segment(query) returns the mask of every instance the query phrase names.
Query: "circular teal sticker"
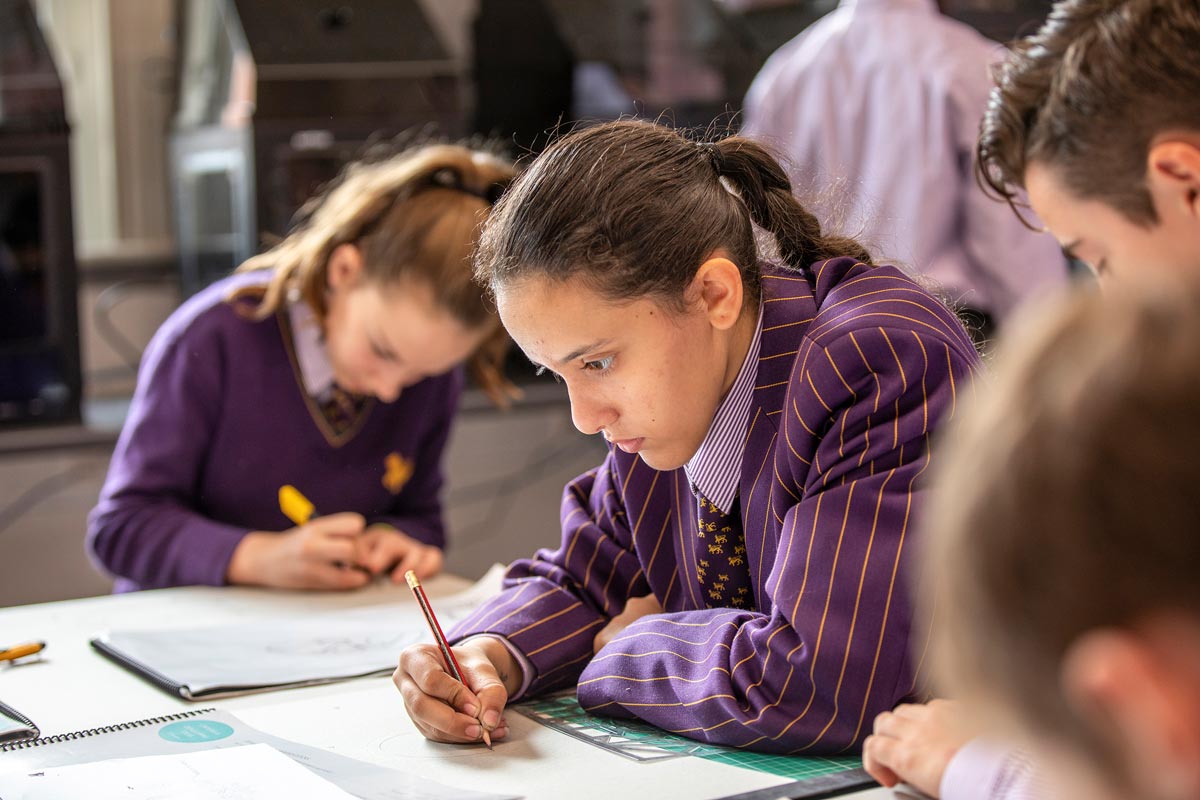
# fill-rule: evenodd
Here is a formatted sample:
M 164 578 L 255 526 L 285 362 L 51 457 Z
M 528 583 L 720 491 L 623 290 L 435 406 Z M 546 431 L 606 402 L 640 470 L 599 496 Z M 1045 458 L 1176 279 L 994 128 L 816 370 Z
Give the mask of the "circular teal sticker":
M 215 741 L 229 737 L 234 733 L 234 728 L 224 723 L 207 720 L 187 720 L 171 723 L 161 728 L 158 733 L 160 737 L 168 741 L 180 743 L 205 743 Z

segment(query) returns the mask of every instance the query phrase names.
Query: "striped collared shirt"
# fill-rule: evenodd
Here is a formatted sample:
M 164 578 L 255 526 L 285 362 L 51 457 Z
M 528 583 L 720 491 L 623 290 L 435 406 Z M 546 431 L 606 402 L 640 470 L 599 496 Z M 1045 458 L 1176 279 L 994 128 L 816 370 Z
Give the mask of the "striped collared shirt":
M 753 394 L 762 334 L 763 316 L 760 302 L 755 330 L 748 351 L 732 386 L 719 406 L 708 431 L 698 450 L 683 468 L 694 491 L 703 496 L 728 515 L 731 509 L 738 490 L 745 445 L 746 431 Z

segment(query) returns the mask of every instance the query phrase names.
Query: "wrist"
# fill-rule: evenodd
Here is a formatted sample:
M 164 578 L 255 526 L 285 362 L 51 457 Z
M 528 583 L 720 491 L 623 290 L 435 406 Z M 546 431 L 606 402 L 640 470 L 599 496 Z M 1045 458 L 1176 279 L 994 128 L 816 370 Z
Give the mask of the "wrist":
M 497 637 L 488 635 L 482 635 L 472 640 L 472 643 L 477 644 L 488 659 L 495 667 L 509 697 L 514 697 L 520 690 L 524 683 L 524 676 L 522 665 L 514 656 L 505 642 Z
M 265 585 L 261 566 L 264 562 L 264 554 L 269 551 L 274 544 L 275 535 L 269 532 L 251 531 L 244 536 L 232 553 L 226 572 L 226 582 L 232 585 Z

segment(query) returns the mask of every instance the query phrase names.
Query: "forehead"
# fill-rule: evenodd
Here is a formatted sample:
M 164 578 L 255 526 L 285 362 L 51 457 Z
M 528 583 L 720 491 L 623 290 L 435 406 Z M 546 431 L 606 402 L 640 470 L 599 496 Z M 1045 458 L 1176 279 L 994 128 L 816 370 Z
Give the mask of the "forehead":
M 652 298 L 641 298 L 625 301 L 612 300 L 581 281 L 560 281 L 539 277 L 529 277 L 497 287 L 495 291 L 497 308 L 505 327 L 530 358 L 541 363 L 553 363 L 566 354 L 591 343 L 636 335 L 649 327 L 665 323 L 669 317 L 668 311 Z

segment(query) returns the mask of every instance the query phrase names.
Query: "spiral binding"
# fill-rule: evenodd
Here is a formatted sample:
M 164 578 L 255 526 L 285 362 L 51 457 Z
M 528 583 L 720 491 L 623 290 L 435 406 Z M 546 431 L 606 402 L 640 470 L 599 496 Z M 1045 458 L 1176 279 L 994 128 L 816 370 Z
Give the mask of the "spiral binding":
M 213 712 L 215 708 L 203 708 L 162 716 L 148 718 L 95 728 L 59 734 L 23 741 L 0 745 L 0 753 L 27 749 L 127 730 L 191 718 Z

